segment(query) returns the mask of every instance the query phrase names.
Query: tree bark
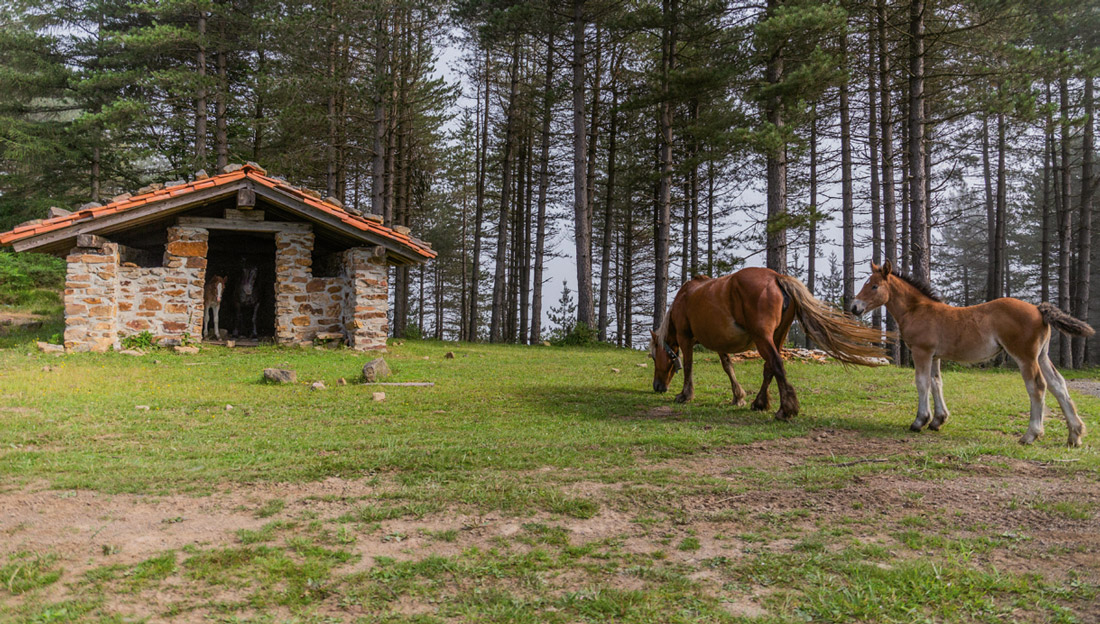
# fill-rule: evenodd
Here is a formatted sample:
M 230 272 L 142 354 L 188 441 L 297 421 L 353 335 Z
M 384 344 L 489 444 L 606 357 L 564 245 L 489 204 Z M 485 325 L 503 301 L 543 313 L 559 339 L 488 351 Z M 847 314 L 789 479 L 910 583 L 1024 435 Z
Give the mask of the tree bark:
M 767 236 L 766 267 L 781 273 L 787 273 L 787 236 L 786 227 L 787 197 L 787 153 L 785 139 L 779 147 L 770 149 L 766 155 L 767 200 Z M 771 95 L 766 101 L 766 118 L 778 136 L 782 136 L 784 123 L 779 95 Z M 766 72 L 766 82 L 770 85 L 776 85 L 782 80 L 784 68 L 784 59 L 781 50 L 777 50 L 768 57 Z M 767 12 L 770 17 L 782 4 L 778 0 L 767 0 Z
M 505 147 L 502 163 L 502 174 L 501 195 L 497 237 L 496 258 L 490 328 L 490 342 L 501 342 L 505 309 L 508 228 L 510 213 L 513 162 L 515 155 L 515 122 L 520 50 L 518 39 L 513 45 L 510 75 L 510 87 L 506 120 Z
M 988 113 L 982 113 L 982 151 L 983 177 L 985 193 L 987 253 L 986 295 L 984 300 L 991 301 L 1000 296 L 997 278 L 998 274 L 998 261 L 996 227 L 996 207 L 994 199 L 989 140 L 989 134 Z
M 1041 302 L 1050 302 L 1050 252 L 1051 216 L 1053 164 L 1054 149 L 1053 136 L 1053 122 L 1050 107 L 1052 100 L 1049 81 L 1045 84 L 1047 111 L 1044 139 L 1043 190 L 1041 213 L 1041 242 L 1040 275 Z
M 467 334 L 470 341 L 476 341 L 478 336 L 478 308 L 482 235 L 484 216 L 485 182 L 487 163 L 487 151 L 491 82 L 489 49 L 485 50 L 485 64 L 484 103 L 481 108 L 482 119 L 478 142 L 477 170 L 476 177 L 474 235 L 472 257 L 472 265 Z
M 852 178 L 851 129 L 847 77 L 846 75 L 840 86 L 840 107 L 842 179 L 843 265 L 843 285 L 842 308 L 847 310 L 854 296 L 855 274 L 854 235 L 854 214 Z M 847 33 L 845 30 L 840 39 L 840 55 L 846 65 L 848 61 L 847 48 Z
M 672 149 L 672 108 L 670 86 L 670 74 L 675 62 L 676 14 L 676 0 L 662 0 L 663 25 L 662 33 L 661 68 L 661 99 L 659 110 L 660 139 L 659 144 L 659 178 L 655 211 L 655 282 L 653 324 L 654 328 L 660 325 L 667 307 L 668 284 L 669 243 L 671 219 Z
M 884 248 L 885 259 L 890 261 L 895 267 L 898 263 L 896 201 L 894 171 L 894 152 L 893 137 L 894 123 L 890 79 L 890 59 L 888 51 L 886 6 L 885 0 L 878 0 L 876 4 L 878 16 L 878 57 L 879 79 L 882 168 Z M 892 358 L 896 364 L 901 362 L 901 341 L 894 341 L 892 345 Z M 896 320 L 887 313 L 886 330 L 891 331 L 896 330 Z
M 882 264 L 881 192 L 878 167 L 879 131 L 877 116 L 878 90 L 876 75 L 877 70 L 875 41 L 877 29 L 872 25 L 868 33 L 868 129 L 871 215 L 872 221 L 872 259 L 875 264 Z M 882 329 L 882 311 L 877 307 L 872 316 L 872 327 Z
M 616 163 L 616 149 L 618 113 L 618 90 L 615 75 L 615 70 L 613 66 L 612 73 L 612 104 L 610 114 L 610 125 L 608 138 L 607 179 L 603 230 L 598 338 L 602 342 L 607 342 L 608 312 L 608 301 L 610 293 L 609 283 L 614 213 L 614 202 Z
M 195 131 L 195 163 L 194 167 L 196 171 L 205 167 L 207 130 L 207 100 L 206 77 L 206 34 L 207 18 L 205 8 L 199 11 L 197 27 L 198 35 L 197 67 L 198 83 L 196 98 Z
M 911 0 L 910 7 L 909 53 L 910 57 L 909 94 L 909 158 L 910 180 L 909 199 L 912 224 L 910 235 L 912 259 L 912 273 L 918 280 L 930 281 L 930 260 L 927 246 L 928 234 L 927 209 L 925 204 L 926 182 L 925 137 L 924 50 L 924 18 L 925 0 Z
M 1074 314 L 1077 318 L 1088 321 L 1091 271 L 1091 216 L 1093 193 L 1094 123 L 1094 105 L 1093 101 L 1094 77 L 1089 73 L 1084 79 L 1084 103 L 1085 123 L 1082 141 L 1082 159 L 1078 235 L 1078 255 L 1076 301 L 1074 308 Z M 1079 368 L 1085 365 L 1086 339 L 1081 336 L 1073 339 L 1073 354 L 1074 366 Z
M 585 38 L 584 0 L 573 0 L 573 52 L 572 65 L 573 123 L 574 142 L 573 146 L 574 172 L 574 224 L 577 285 L 577 321 L 590 327 L 594 326 L 594 313 L 592 284 L 591 225 L 589 216 L 586 163 L 587 156 L 586 143 L 584 81 L 585 59 Z
M 994 298 L 999 297 L 1004 293 L 1007 273 L 1006 258 L 1007 189 L 1006 172 L 1006 131 L 1005 116 L 1003 111 L 997 114 L 998 149 L 996 211 L 994 228 L 995 246 Z
M 1069 153 L 1070 135 L 1070 121 L 1068 81 L 1064 75 L 1060 80 L 1061 144 L 1061 189 L 1062 197 L 1059 224 L 1059 295 L 1058 306 L 1065 311 L 1069 311 L 1071 303 L 1070 282 L 1071 248 L 1072 242 L 1072 210 L 1070 206 L 1070 192 L 1071 178 Z M 1059 333 L 1059 365 L 1064 366 L 1072 366 L 1071 340 Z
M 217 53 L 217 72 L 218 78 L 215 102 L 216 128 L 215 132 L 216 162 L 216 170 L 221 171 L 228 163 L 228 150 L 227 107 L 228 90 L 227 61 L 227 53 L 220 49 Z
M 539 191 L 537 209 L 534 270 L 532 302 L 530 343 L 537 345 L 541 340 L 542 299 L 545 246 L 547 195 L 549 185 L 550 137 L 552 114 L 552 97 L 554 46 L 553 35 L 548 35 L 545 66 L 546 71 L 544 80 L 539 181 Z

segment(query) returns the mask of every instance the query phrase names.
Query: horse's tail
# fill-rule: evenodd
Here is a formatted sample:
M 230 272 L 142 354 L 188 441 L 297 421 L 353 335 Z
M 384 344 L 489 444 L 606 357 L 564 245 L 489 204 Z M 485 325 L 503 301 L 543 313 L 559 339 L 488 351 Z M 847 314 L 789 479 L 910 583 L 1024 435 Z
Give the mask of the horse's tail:
M 808 336 L 826 352 L 843 363 L 870 366 L 887 365 L 886 353 L 878 344 L 884 337 L 878 330 L 855 321 L 838 310 L 817 299 L 798 279 L 787 275 L 779 275 L 777 281 L 780 288 L 795 305 L 796 316 Z M 889 339 L 896 338 L 890 334 Z
M 1044 321 L 1065 334 L 1072 336 L 1085 337 L 1094 336 L 1095 330 L 1085 322 L 1074 317 L 1048 302 L 1044 302 L 1036 306 L 1041 314 Z

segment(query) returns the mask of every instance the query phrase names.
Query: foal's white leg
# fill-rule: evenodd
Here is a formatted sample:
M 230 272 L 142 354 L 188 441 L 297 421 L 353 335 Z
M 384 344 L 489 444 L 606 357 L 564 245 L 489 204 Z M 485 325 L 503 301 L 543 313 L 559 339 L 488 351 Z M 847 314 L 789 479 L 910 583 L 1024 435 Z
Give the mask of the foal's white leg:
M 932 380 L 932 394 L 935 405 L 935 410 L 933 419 L 929 424 L 929 430 L 938 431 L 949 417 L 949 413 L 943 395 L 943 385 L 941 373 L 941 359 L 937 357 L 933 359 L 931 370 Z
M 214 339 L 217 340 L 221 338 L 220 329 L 220 323 L 219 319 L 220 313 L 220 303 L 213 305 L 211 311 L 213 319 L 214 331 Z
M 1067 423 L 1068 433 L 1067 444 L 1072 447 L 1079 447 L 1086 432 L 1086 426 L 1078 414 L 1074 403 L 1068 393 L 1068 388 L 1064 379 L 1056 369 L 1049 358 L 1049 340 L 1039 357 L 1039 365 L 1047 384 L 1059 403 Z
M 1043 421 L 1045 412 L 1045 397 L 1046 385 L 1039 361 L 1014 358 L 1019 366 L 1030 400 L 1030 420 L 1028 430 L 1020 439 L 1020 444 L 1030 444 L 1043 435 L 1044 431 Z
M 917 415 L 910 427 L 911 431 L 919 432 L 927 425 L 931 417 L 929 406 L 929 395 L 932 383 L 932 357 L 930 352 L 913 350 L 913 356 L 916 374 L 916 383 L 918 394 L 918 404 Z

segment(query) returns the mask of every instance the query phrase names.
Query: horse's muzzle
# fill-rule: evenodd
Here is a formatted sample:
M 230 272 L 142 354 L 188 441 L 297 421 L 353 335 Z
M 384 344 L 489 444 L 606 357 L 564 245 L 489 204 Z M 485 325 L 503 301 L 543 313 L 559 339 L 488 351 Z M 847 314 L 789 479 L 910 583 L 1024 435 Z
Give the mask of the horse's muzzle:
M 852 303 L 849 309 L 851 314 L 858 317 L 862 315 L 865 309 L 865 304 L 861 301 L 856 300 Z
M 656 393 L 663 393 L 667 391 L 667 385 L 657 380 L 653 381 L 653 388 Z

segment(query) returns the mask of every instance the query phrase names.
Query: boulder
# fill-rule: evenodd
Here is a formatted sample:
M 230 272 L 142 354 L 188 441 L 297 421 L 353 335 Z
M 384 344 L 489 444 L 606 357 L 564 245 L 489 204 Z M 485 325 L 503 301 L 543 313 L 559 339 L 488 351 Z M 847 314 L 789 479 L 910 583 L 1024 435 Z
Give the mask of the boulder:
M 64 346 L 60 345 L 51 344 L 46 342 L 38 341 L 36 344 L 37 348 L 40 352 L 47 353 L 64 353 Z
M 199 348 L 191 346 L 185 346 L 179 345 L 174 347 L 174 351 L 179 354 L 192 355 L 199 353 Z
M 48 209 L 47 218 L 50 219 L 72 215 L 71 211 L 57 207 L 53 206 Z
M 134 356 L 142 356 L 146 354 L 143 351 L 135 349 L 126 349 L 118 352 L 123 355 Z
M 383 358 L 377 358 L 365 364 L 362 370 L 363 379 L 365 383 L 372 383 L 393 374 Z
M 263 372 L 264 379 L 268 382 L 275 383 L 295 383 L 297 378 L 295 371 L 287 369 L 265 368 Z
M 372 397 L 373 401 L 377 402 L 381 402 L 385 400 L 386 396 L 385 392 L 373 392 Z

